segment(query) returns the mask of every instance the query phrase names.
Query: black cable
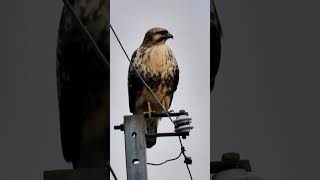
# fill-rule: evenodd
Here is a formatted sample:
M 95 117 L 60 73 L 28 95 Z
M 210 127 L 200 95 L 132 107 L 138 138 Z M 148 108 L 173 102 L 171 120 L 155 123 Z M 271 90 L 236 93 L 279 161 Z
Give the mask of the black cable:
M 118 180 L 116 175 L 113 170 L 111 166 L 109 166 L 110 170 L 111 173 L 115 180 Z
M 193 178 L 188 164 L 186 164 L 187 169 L 191 180 L 193 180 Z
M 175 124 L 174 123 L 170 115 L 166 109 L 164 107 L 151 88 L 150 88 L 141 75 L 133 64 L 126 52 L 120 40 L 114 30 L 111 24 L 110 23 L 110 27 L 117 40 L 126 56 L 130 64 L 134 69 L 142 83 L 143 83 L 153 96 L 164 111 L 173 124 Z M 188 164 L 191 164 L 191 159 L 185 155 L 185 149 L 182 143 L 181 138 L 182 137 L 178 137 L 179 139 L 180 144 L 181 148 L 181 153 L 184 157 L 185 159 L 184 163 L 185 162 L 189 175 L 191 180 L 193 180 L 191 172 L 189 168 Z M 172 158 L 176 160 L 177 159 L 181 156 L 179 154 L 178 158 Z M 158 163 L 160 164 L 164 164 L 166 161 L 164 163 Z M 169 159 L 170 162 L 172 160 L 170 159 Z M 168 163 L 168 159 L 167 161 Z M 153 164 L 152 162 L 151 164 Z
M 118 180 L 116 175 L 113 170 L 110 163 L 110 160 L 108 160 L 106 164 L 106 168 L 110 171 L 112 175 L 115 180 Z
M 159 166 L 171 161 L 173 161 L 179 159 L 182 154 L 182 150 L 179 155 L 177 157 L 170 159 L 167 160 L 163 162 L 159 163 L 147 163 L 148 165 Z
M 82 22 L 80 18 L 78 17 L 69 1 L 70 0 L 63 0 L 64 3 L 68 8 L 80 26 L 83 31 L 89 39 L 94 47 L 94 48 L 98 54 L 98 56 L 100 56 L 102 63 L 105 68 L 110 69 L 110 63 L 104 55 L 94 39 L 86 27 Z

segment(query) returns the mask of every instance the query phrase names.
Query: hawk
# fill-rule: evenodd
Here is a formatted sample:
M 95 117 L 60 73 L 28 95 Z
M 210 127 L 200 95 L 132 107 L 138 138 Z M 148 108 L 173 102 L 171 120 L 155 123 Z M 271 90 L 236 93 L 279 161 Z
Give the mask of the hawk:
M 140 47 L 132 54 L 132 63 L 129 68 L 128 77 L 128 89 L 130 113 L 137 114 L 147 112 L 162 112 L 163 110 L 159 104 L 150 92 L 144 85 L 139 78 L 133 67 L 134 66 L 148 85 L 149 85 L 165 109 L 168 110 L 172 102 L 174 92 L 176 91 L 179 79 L 179 70 L 177 62 L 170 48 L 165 44 L 166 40 L 174 37 L 165 29 L 156 27 L 147 31 Z M 152 118 L 150 117 L 146 119 L 146 129 L 148 134 L 157 132 L 158 123 L 160 118 Z M 147 148 L 150 148 L 156 144 L 156 138 L 148 138 L 146 140 L 146 144 Z
M 84 32 L 66 5 L 63 9 L 58 32 L 56 71 L 59 108 L 60 128 L 62 148 L 64 157 L 67 162 L 72 162 L 74 168 L 85 168 L 104 167 L 109 159 L 109 99 L 110 87 L 109 75 L 110 71 L 108 67 L 104 66 L 93 45 Z M 69 0 L 77 16 L 79 17 L 90 33 L 106 58 L 109 58 L 109 0 Z

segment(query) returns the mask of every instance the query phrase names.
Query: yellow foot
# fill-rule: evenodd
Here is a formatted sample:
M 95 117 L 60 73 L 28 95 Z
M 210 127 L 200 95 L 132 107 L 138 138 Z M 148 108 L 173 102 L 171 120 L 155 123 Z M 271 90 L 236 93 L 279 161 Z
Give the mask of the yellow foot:
M 150 102 L 149 101 L 147 102 L 148 106 L 148 111 L 146 112 L 144 112 L 144 114 L 148 114 L 148 117 L 151 118 L 151 116 L 152 112 L 156 112 L 152 110 Z

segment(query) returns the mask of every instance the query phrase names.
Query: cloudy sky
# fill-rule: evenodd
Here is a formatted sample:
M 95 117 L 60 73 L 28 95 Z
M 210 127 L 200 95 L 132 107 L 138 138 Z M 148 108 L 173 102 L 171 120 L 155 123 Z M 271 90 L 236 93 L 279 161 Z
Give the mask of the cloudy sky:
M 210 129 L 209 118 L 210 112 L 209 69 L 209 0 L 196 1 L 186 0 L 141 0 L 137 1 L 121 0 L 111 0 L 111 23 L 116 31 L 130 57 L 137 47 L 139 47 L 142 42 L 145 32 L 152 27 L 158 26 L 168 29 L 175 38 L 168 40 L 167 44 L 174 52 L 180 68 L 180 81 L 172 103 L 171 109 L 176 111 L 183 109 L 189 112 L 193 119 L 193 126 L 195 127 L 190 136 L 183 142 L 187 150 L 186 154 L 192 157 L 193 163 L 190 168 L 194 179 L 209 179 L 210 144 Z M 123 116 L 130 114 L 128 102 L 127 81 L 127 73 L 129 64 L 114 36 L 111 34 L 111 87 L 111 127 L 123 123 Z M 150 179 L 158 180 L 162 179 L 188 179 L 189 176 L 182 157 L 178 160 L 161 166 L 148 166 L 148 175 Z M 147 162 L 161 162 L 178 155 L 180 151 L 180 146 L 177 138 L 158 138 L 157 143 L 152 149 L 147 151 Z M 126 179 L 124 137 L 123 132 L 112 130 L 111 131 L 111 163 L 119 179 Z M 168 132 L 173 131 L 173 126 L 168 119 L 162 119 L 159 126 L 159 132 Z

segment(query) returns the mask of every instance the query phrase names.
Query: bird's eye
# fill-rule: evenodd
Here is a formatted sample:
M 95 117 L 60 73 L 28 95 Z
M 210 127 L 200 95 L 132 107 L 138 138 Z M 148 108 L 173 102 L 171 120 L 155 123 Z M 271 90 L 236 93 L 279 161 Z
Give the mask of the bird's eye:
M 160 31 L 160 34 L 165 35 L 163 34 L 167 34 L 167 31 Z

